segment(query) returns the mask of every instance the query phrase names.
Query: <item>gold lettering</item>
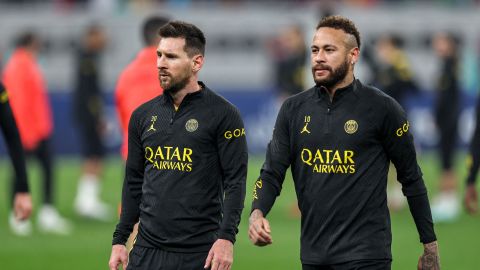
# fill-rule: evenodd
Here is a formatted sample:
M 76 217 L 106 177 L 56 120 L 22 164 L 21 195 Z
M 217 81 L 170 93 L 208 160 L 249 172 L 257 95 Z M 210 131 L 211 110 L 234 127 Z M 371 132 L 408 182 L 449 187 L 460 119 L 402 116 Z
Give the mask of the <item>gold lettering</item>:
M 330 162 L 330 155 L 332 152 L 332 150 L 322 150 L 327 154 L 326 157 L 326 163 L 329 164 Z
M 246 136 L 246 133 L 244 128 L 242 128 L 241 132 L 242 130 L 241 135 L 242 136 Z
M 167 158 L 165 159 L 170 160 L 171 160 L 170 151 L 173 147 L 169 146 L 166 146 L 163 148 L 167 149 Z
M 157 157 L 161 157 L 159 158 L 163 160 L 166 158 L 164 158 L 160 145 L 159 147 L 158 145 L 157 150 L 155 154 L 155 159 L 157 159 Z
M 227 139 L 231 139 L 232 137 L 232 132 L 230 131 L 226 131 L 224 134 L 225 138 Z
M 192 171 L 192 164 L 187 164 L 187 170 L 185 171 L 190 172 Z
M 188 148 L 184 148 L 183 155 L 183 160 L 181 161 L 187 161 L 187 158 L 189 162 L 192 162 L 191 155 L 193 153 L 192 149 Z
M 172 161 L 174 157 L 175 158 L 179 161 L 181 161 L 180 152 L 178 147 L 176 147 L 171 158 Z
M 322 158 L 321 152 L 318 148 L 317 150 L 313 161 L 314 164 L 317 160 L 320 160 L 320 163 L 324 163 L 323 156 Z
M 336 163 L 342 164 L 342 162 L 339 151 L 337 149 L 334 154 L 333 160 L 332 162 L 333 164 L 336 160 L 338 162 Z
M 147 146 L 145 149 L 145 158 L 152 163 L 154 162 L 152 158 L 153 158 L 153 152 L 152 148 Z
M 234 135 L 234 137 L 238 137 L 241 136 L 241 130 L 239 129 L 235 129 L 233 133 Z
M 301 157 L 303 162 L 311 166 L 312 165 L 311 161 L 312 157 L 312 154 L 310 150 L 305 148 L 303 150 L 302 148 Z M 306 160 L 304 156 L 305 151 L 308 155 L 308 157 Z
M 158 161 L 154 161 L 156 162 L 151 162 L 153 163 L 153 167 L 159 169 L 160 169 L 159 166 Z
M 354 152 L 350 150 L 346 150 L 344 153 L 344 163 L 347 164 L 353 164 L 355 163 L 353 159 L 354 153 Z
M 350 167 L 350 172 L 351 174 L 355 173 L 355 166 L 353 165 L 349 165 Z

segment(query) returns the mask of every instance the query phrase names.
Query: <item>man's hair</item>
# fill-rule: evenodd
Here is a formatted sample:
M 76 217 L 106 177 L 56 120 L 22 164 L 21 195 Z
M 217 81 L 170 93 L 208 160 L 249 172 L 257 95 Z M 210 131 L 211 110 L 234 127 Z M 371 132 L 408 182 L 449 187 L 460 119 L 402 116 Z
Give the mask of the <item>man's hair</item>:
M 28 30 L 24 32 L 17 36 L 14 43 L 16 48 L 21 48 L 31 46 L 38 38 L 36 34 L 35 34 L 33 30 Z
M 172 21 L 160 28 L 159 33 L 161 38 L 185 38 L 185 45 L 184 50 L 190 57 L 196 54 L 205 55 L 205 47 L 206 41 L 205 37 L 203 33 L 199 28 L 192 24 L 186 22 L 180 21 Z
M 349 19 L 342 16 L 336 15 L 332 16 L 328 16 L 322 19 L 318 24 L 316 28 L 317 31 L 320 28 L 325 27 L 332 28 L 344 31 L 345 33 L 353 35 L 355 38 L 357 45 L 356 47 L 360 48 L 360 35 L 358 30 L 353 22 Z
M 146 19 L 143 24 L 143 37 L 144 45 L 147 46 L 158 45 L 154 43 L 158 37 L 158 32 L 161 27 L 168 23 L 169 19 L 169 18 L 161 16 L 153 16 Z

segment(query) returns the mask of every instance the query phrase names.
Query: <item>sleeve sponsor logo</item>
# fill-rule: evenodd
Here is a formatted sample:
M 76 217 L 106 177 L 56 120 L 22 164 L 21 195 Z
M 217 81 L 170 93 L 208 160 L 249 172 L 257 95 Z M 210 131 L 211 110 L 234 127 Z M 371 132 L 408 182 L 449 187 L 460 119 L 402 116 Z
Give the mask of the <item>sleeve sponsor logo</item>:
M 409 128 L 409 126 L 410 126 L 408 121 L 401 126 L 403 127 L 401 127 L 396 130 L 396 136 L 401 137 L 408 132 Z
M 263 186 L 263 182 L 261 178 L 259 178 L 255 183 L 253 193 L 253 199 L 256 200 L 258 199 L 258 194 L 257 189 L 261 189 Z
M 235 138 L 241 137 L 246 135 L 244 127 L 240 129 L 228 130 L 224 133 L 224 137 L 229 140 Z
M 193 150 L 189 148 L 184 148 L 169 146 L 159 146 L 155 148 L 147 146 L 145 149 L 145 156 L 146 160 L 153 164 L 153 168 L 160 170 L 173 170 L 185 172 L 192 172 L 193 163 L 192 158 Z
M 312 150 L 307 148 L 303 148 L 301 152 L 301 159 L 303 163 L 309 166 L 313 167 L 313 172 L 317 173 L 340 174 L 352 174 L 356 172 L 355 166 L 354 155 L 354 151 L 350 150 L 346 150 L 342 151 L 338 150 L 320 149 L 316 149 Z

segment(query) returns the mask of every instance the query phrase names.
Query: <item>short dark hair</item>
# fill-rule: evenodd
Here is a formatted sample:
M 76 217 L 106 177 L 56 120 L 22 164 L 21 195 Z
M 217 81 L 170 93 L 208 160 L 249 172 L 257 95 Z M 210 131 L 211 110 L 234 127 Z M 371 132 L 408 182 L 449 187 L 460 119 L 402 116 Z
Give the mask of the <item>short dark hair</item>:
M 160 28 L 159 33 L 161 38 L 185 38 L 185 45 L 184 49 L 190 57 L 196 54 L 205 55 L 205 47 L 206 41 L 205 37 L 203 33 L 199 28 L 192 24 L 186 22 L 180 21 L 172 21 Z
M 18 35 L 14 42 L 16 48 L 21 48 L 31 46 L 36 40 L 37 42 L 38 37 L 33 30 L 28 30 Z
M 167 24 L 170 19 L 166 17 L 162 16 L 153 16 L 146 19 L 143 24 L 143 37 L 144 45 L 146 46 L 157 45 L 155 44 L 157 37 L 158 39 L 158 32 L 160 28 L 166 24 Z
M 344 31 L 345 33 L 353 35 L 356 40 L 357 46 L 359 49 L 361 44 L 360 39 L 360 35 L 358 30 L 354 23 L 349 19 L 345 17 L 337 15 L 332 15 L 334 16 L 328 16 L 323 18 L 318 24 L 316 28 L 317 31 L 320 27 L 325 27 L 337 29 Z

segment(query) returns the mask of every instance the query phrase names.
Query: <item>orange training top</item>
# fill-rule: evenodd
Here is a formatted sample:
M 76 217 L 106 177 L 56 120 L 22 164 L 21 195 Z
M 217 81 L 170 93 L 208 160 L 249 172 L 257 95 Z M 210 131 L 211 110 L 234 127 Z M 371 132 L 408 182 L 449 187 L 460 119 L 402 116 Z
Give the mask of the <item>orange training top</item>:
M 11 107 L 15 117 L 23 146 L 27 150 L 32 150 L 37 147 L 38 143 L 42 140 L 50 137 L 53 129 L 53 124 L 51 111 L 46 89 L 46 85 L 39 67 L 33 54 L 25 49 L 20 48 L 15 50 L 4 69 L 3 76 L 3 81 L 9 95 Z
M 163 91 L 159 83 L 156 62 L 156 49 L 155 45 L 150 47 L 147 47 L 140 51 L 135 59 L 124 69 L 119 78 L 115 93 L 115 99 L 116 107 L 122 130 L 123 136 L 123 141 L 121 149 L 122 156 L 126 161 L 128 150 L 128 124 L 132 113 L 137 107 L 151 99 L 163 93 Z

